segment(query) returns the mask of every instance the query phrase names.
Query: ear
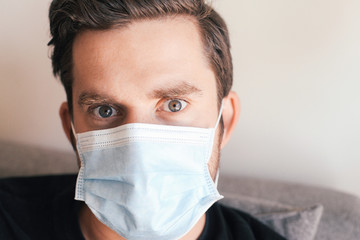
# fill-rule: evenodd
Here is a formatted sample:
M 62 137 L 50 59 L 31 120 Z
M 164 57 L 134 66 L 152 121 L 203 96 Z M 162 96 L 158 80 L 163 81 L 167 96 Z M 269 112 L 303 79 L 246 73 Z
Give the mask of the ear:
M 67 102 L 63 102 L 60 107 L 59 112 L 60 117 L 62 122 L 63 129 L 70 143 L 71 143 L 71 118 L 69 110 L 68 103 Z
M 223 100 L 223 111 L 222 115 L 224 126 L 224 131 L 222 140 L 221 147 L 222 148 L 226 145 L 230 138 L 235 128 L 239 118 L 240 112 L 240 100 L 237 95 L 234 91 L 230 91 L 230 92 Z

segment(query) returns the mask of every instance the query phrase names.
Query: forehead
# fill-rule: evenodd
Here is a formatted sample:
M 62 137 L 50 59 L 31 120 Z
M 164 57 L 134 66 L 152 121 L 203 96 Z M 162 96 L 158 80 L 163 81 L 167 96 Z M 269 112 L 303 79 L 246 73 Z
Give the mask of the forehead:
M 114 79 L 118 80 L 117 84 L 126 83 L 127 85 L 136 84 L 140 84 L 146 87 L 150 84 L 160 84 L 164 82 L 160 79 L 173 80 L 179 79 L 182 80 L 194 81 L 200 79 L 208 78 L 214 79 L 214 75 L 204 53 L 204 49 L 198 27 L 195 21 L 189 17 L 177 16 L 157 19 L 136 21 L 126 26 L 102 31 L 98 30 L 81 32 L 75 39 L 73 47 L 73 69 L 74 79 L 73 88 L 100 84 L 104 88 L 109 79 Z M 216 83 L 208 79 L 207 83 L 203 80 L 202 84 L 207 84 L 210 82 Z
M 150 58 L 159 58 L 161 57 L 168 58 L 171 52 L 173 57 L 185 55 L 191 52 L 196 53 L 203 59 L 204 63 L 208 63 L 204 53 L 204 49 L 196 20 L 191 17 L 183 16 L 170 16 L 157 19 L 142 20 L 138 20 L 124 26 L 107 30 L 88 30 L 81 32 L 76 36 L 73 47 L 73 56 L 75 64 L 88 59 L 94 55 L 98 58 L 104 57 L 108 59 L 109 55 L 115 55 L 114 49 L 120 49 L 124 56 L 128 52 L 128 57 L 133 56 L 146 56 Z

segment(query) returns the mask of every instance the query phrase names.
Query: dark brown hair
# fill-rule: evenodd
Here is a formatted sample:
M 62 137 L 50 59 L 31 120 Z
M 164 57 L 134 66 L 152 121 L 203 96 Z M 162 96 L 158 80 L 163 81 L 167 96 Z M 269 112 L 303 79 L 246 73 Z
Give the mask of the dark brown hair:
M 216 76 L 217 84 L 218 102 L 229 93 L 232 85 L 233 73 L 228 30 L 224 20 L 220 17 L 218 13 L 202 0 L 53 0 L 49 9 L 50 29 L 52 37 L 48 45 L 53 47 L 51 56 L 54 76 L 59 76 L 65 89 L 69 106 L 70 114 L 72 114 L 72 84 L 73 80 L 72 71 L 72 50 L 73 42 L 77 34 L 84 30 L 104 30 L 124 26 L 135 20 L 160 18 L 165 16 L 182 15 L 189 16 L 196 20 L 198 25 L 204 46 L 204 51 Z

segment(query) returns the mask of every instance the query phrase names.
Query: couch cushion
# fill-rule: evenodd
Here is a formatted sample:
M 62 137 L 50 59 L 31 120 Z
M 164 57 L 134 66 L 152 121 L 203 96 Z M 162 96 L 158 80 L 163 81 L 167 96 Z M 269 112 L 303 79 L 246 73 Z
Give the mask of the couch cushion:
M 242 210 L 251 214 L 266 224 L 285 237 L 290 240 L 313 240 L 316 234 L 317 230 L 323 210 L 322 205 L 316 205 L 308 207 L 295 207 L 267 200 L 240 195 L 236 195 L 229 193 L 221 193 L 226 197 L 220 201 L 226 205 Z
M 317 203 L 321 204 L 324 209 L 323 214 L 318 229 L 315 240 L 327 240 L 331 239 L 352 240 L 360 240 L 360 198 L 356 196 L 338 191 L 321 187 L 311 186 L 294 183 L 247 177 L 233 176 L 224 174 L 220 174 L 219 183 L 219 189 L 222 194 L 226 193 L 245 196 L 255 199 L 266 199 L 273 202 L 285 204 L 289 206 L 312 206 Z
M 0 141 L 0 177 L 21 176 L 26 176 L 43 175 L 52 174 L 73 173 L 77 172 L 77 161 L 74 153 L 65 152 L 51 149 L 47 149 L 43 147 L 33 146 L 23 144 L 4 141 Z

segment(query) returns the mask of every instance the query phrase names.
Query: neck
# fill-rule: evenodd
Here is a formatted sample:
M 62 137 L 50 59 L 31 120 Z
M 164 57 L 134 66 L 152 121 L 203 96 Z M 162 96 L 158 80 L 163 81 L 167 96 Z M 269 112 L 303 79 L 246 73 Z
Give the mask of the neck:
M 85 203 L 83 205 L 79 213 L 79 222 L 81 231 L 83 235 L 86 240 L 102 240 L 106 239 L 117 240 L 126 240 L 124 238 L 108 227 L 96 218 L 96 217 L 91 211 Z M 197 239 L 201 234 L 204 228 L 206 220 L 206 215 L 204 214 L 200 219 L 188 233 L 181 238 L 181 240 L 190 240 Z

